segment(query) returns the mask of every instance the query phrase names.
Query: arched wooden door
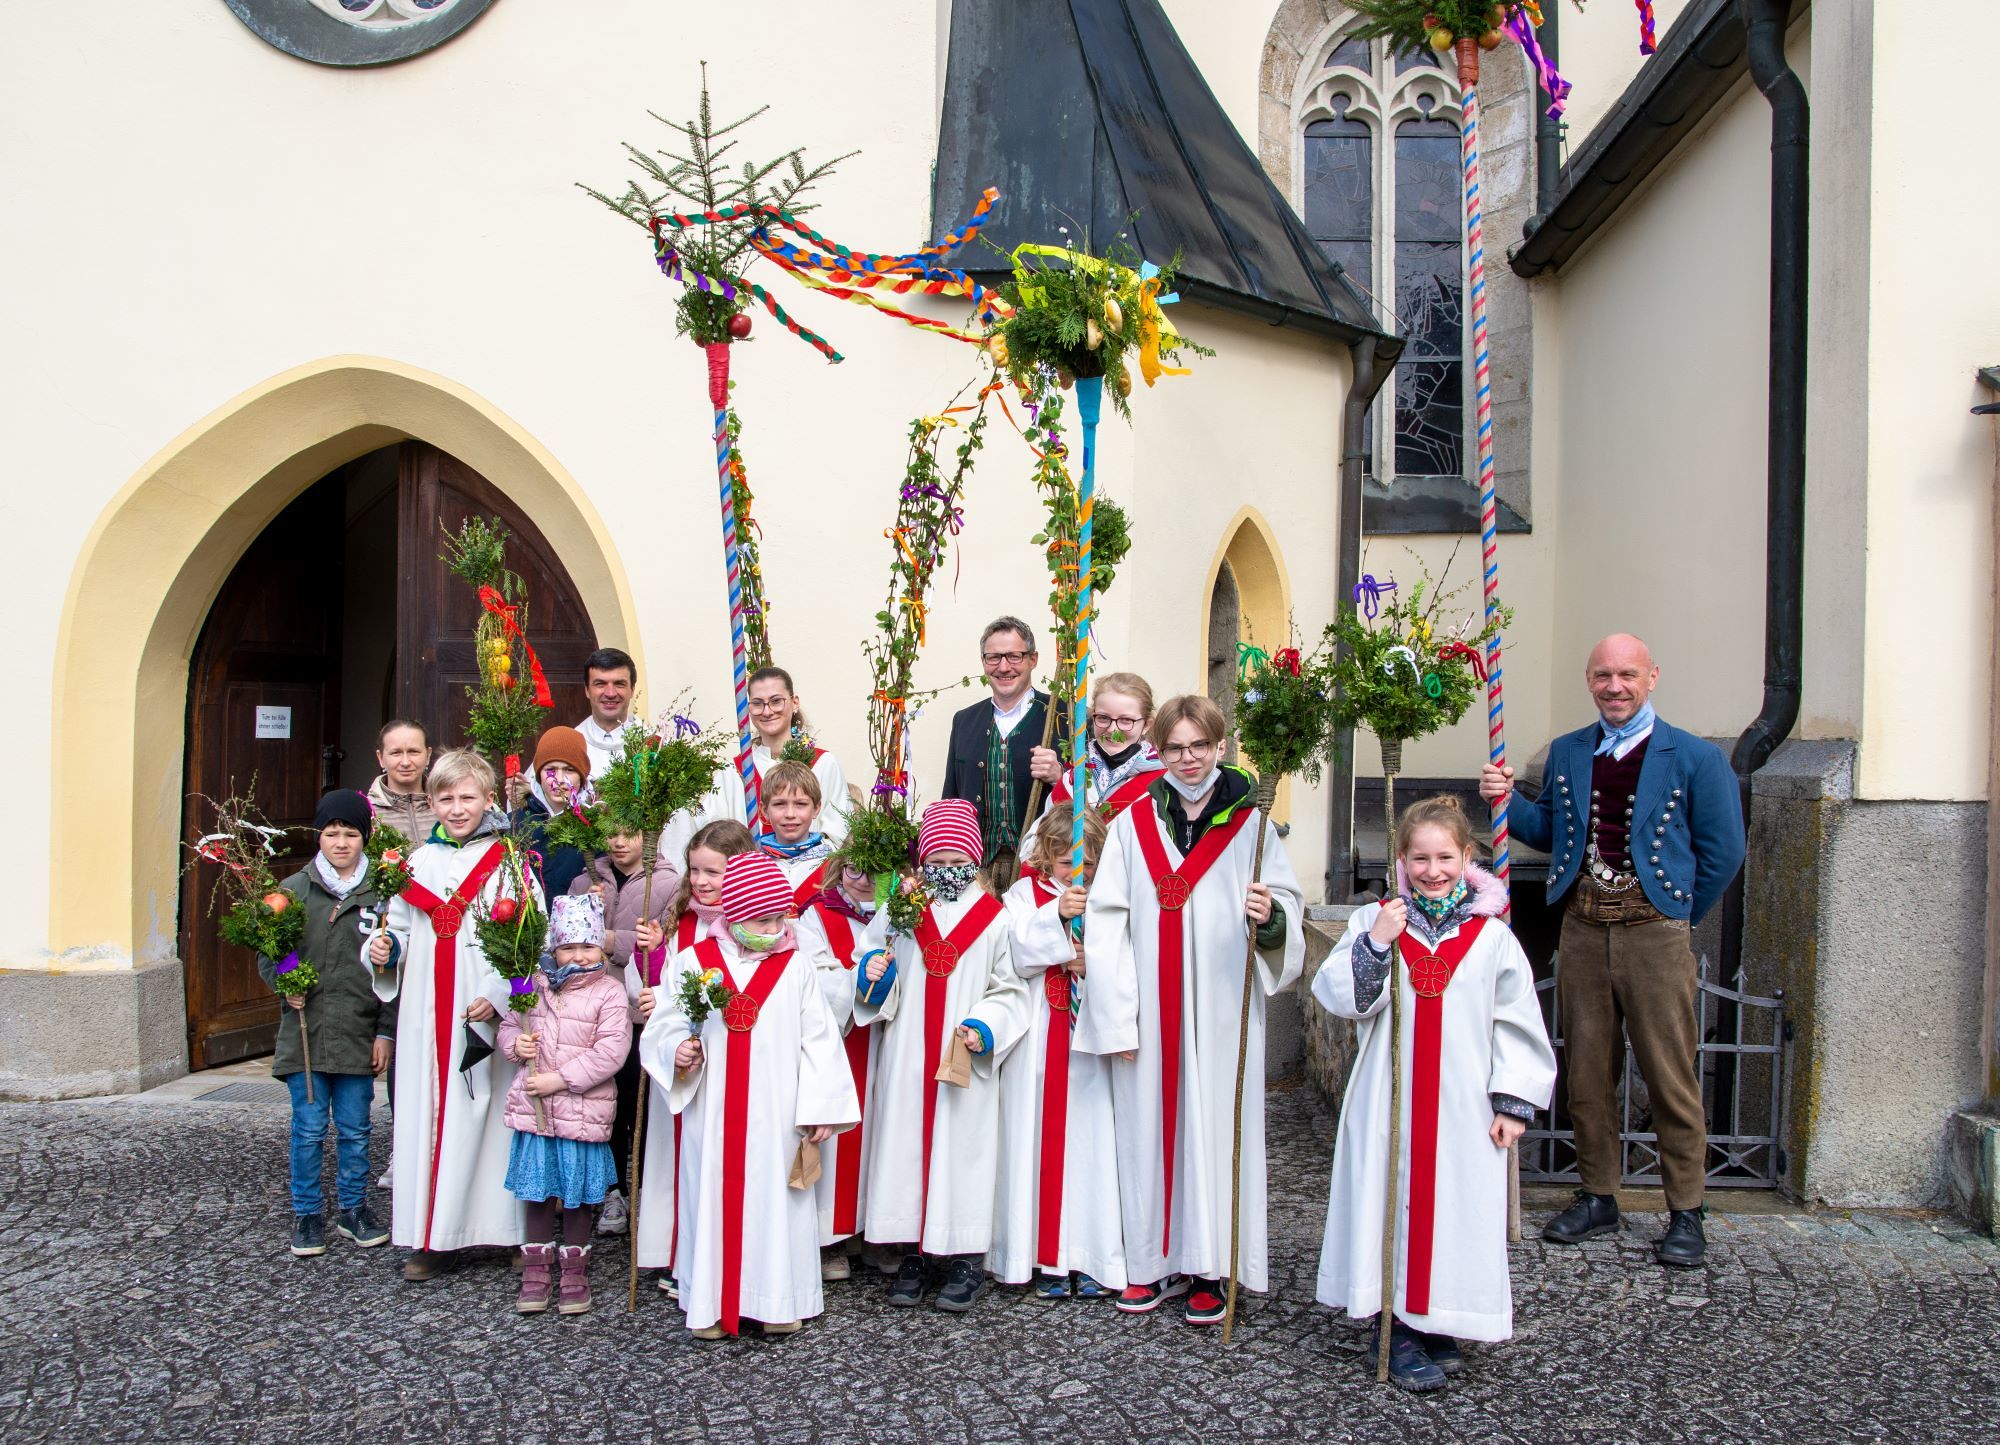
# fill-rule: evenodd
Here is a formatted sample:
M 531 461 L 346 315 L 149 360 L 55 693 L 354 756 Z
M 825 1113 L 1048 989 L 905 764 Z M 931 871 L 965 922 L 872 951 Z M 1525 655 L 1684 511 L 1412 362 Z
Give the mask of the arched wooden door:
M 272 864 L 280 879 L 309 861 L 315 847 L 309 826 L 319 797 L 338 777 L 340 697 L 345 688 L 380 697 L 380 677 L 343 677 L 343 574 L 361 543 L 353 531 L 342 473 L 309 488 L 262 532 L 224 582 L 197 642 L 189 673 L 184 840 L 194 842 L 210 816 L 194 795 L 222 798 L 254 785 L 259 807 L 288 834 Z M 475 514 L 498 518 L 512 535 L 509 561 L 528 589 L 530 635 L 556 697 L 548 721 L 572 723 L 586 714 L 582 663 L 595 646 L 594 632 L 573 582 L 539 530 L 505 495 L 457 459 L 424 442 L 406 441 L 396 446 L 397 488 L 394 709 L 425 723 L 439 748 L 462 743 L 478 601 L 440 560 L 443 533 Z M 188 871 L 180 892 L 179 949 L 185 972 L 191 1065 L 203 1069 L 268 1052 L 275 1041 L 277 1005 L 247 952 L 220 943 L 212 915 L 215 868 Z

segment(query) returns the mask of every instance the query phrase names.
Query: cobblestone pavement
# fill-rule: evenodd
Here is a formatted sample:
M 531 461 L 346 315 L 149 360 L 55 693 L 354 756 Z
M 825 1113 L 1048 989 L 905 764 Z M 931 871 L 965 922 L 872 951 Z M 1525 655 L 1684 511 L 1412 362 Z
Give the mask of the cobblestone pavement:
M 336 1238 L 318 1260 L 288 1256 L 284 1105 L 123 1102 L 0 1106 L 0 1439 L 11 1441 L 402 1439 L 538 1441 L 739 1439 L 803 1441 L 1197 1438 L 1650 1442 L 1994 1439 L 2000 1410 L 2000 1247 L 1943 1220 L 1885 1215 L 1727 1215 L 1711 1218 L 1711 1265 L 1669 1274 L 1648 1259 L 1661 1217 L 1633 1216 L 1619 1234 L 1567 1251 L 1529 1242 L 1513 1252 L 1518 1336 L 1505 1346 L 1469 1349 L 1466 1371 L 1449 1391 L 1415 1398 L 1365 1379 L 1357 1329 L 1312 1301 L 1334 1120 L 1308 1088 L 1273 1095 L 1273 1295 L 1251 1299 L 1232 1348 L 1166 1314 L 1125 1318 L 1104 1304 L 1046 1304 L 995 1289 L 966 1317 L 888 1310 L 873 1279 L 829 1287 L 829 1313 L 792 1338 L 695 1345 L 665 1297 L 647 1287 L 636 1319 L 623 1313 L 624 1242 L 611 1240 L 594 1262 L 600 1308 L 576 1320 L 512 1315 L 513 1276 L 496 1256 L 421 1286 L 401 1283 L 393 1248 L 363 1252 Z M 376 1156 L 386 1153 L 387 1115 L 377 1109 Z

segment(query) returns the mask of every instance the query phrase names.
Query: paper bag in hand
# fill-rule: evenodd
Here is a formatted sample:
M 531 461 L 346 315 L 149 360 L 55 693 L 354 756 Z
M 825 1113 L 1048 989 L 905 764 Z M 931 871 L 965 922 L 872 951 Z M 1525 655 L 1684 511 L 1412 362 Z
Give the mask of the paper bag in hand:
M 969 1087 L 971 1079 L 971 1054 L 960 1033 L 954 1029 L 934 1077 L 936 1082 L 944 1083 L 963 1088 Z
M 822 1176 L 820 1145 L 802 1137 L 789 1173 L 788 1184 L 791 1189 L 804 1190 L 812 1188 Z

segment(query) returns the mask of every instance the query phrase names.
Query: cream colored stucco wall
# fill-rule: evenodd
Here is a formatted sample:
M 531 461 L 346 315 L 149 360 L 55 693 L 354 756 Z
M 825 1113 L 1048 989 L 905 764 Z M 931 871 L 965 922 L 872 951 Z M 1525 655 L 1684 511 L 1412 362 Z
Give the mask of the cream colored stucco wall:
M 1559 69 L 1574 87 L 1565 111 L 1567 156 L 1579 149 L 1649 58 L 1639 53 L 1639 23 L 1635 6 L 1622 0 L 1600 0 L 1581 9 L 1569 0 L 1543 0 L 1545 11 L 1559 8 Z M 1688 0 L 1655 0 L 1656 33 L 1662 39 L 1688 4 Z
M 646 107 L 688 110 L 698 75 L 683 14 L 647 0 L 599 0 L 584 24 L 566 6 L 505 4 L 437 53 L 384 70 L 336 71 L 300 63 L 262 44 L 219 4 L 31 8 L 13 18 L 0 89 L 0 180 L 12 198 L 0 237 L 17 284 L 9 293 L 0 427 L 11 440 L 9 496 L 29 499 L 35 538 L 13 556 L 14 613 L 0 635 L 0 663 L 28 700 L 0 719 L 0 742 L 14 758 L 47 757 L 60 605 L 82 546 L 112 497 L 161 450 L 218 407 L 296 366 L 338 354 L 382 357 L 443 377 L 504 416 L 580 485 L 622 558 L 656 707 L 690 683 L 706 718 L 728 713 L 727 641 L 701 355 L 672 334 L 672 287 L 655 274 L 642 233 L 591 204 L 571 182 L 623 185 L 620 139 L 658 143 Z M 834 369 L 763 317 L 735 364 L 780 660 L 793 668 L 826 740 L 862 776 L 867 674 L 858 650 L 883 589 L 887 525 L 911 416 L 938 410 L 977 368 L 971 351 L 776 281 L 781 299 L 850 355 Z M 1105 610 L 1106 660 L 1147 669 L 1161 694 L 1200 685 L 1198 583 L 1238 506 L 1253 502 L 1277 531 L 1303 620 L 1323 621 L 1331 585 L 1332 478 L 1347 359 L 1341 349 L 1188 305 L 1176 320 L 1224 354 L 1135 401 L 1137 431 L 1107 421 L 1101 442 L 1100 485 L 1133 504 L 1138 551 Z M 913 0 L 799 46 L 789 15 L 754 6 L 737 17 L 735 52 L 756 61 L 710 65 L 720 113 L 773 104 L 749 134 L 758 152 L 821 137 L 862 149 L 825 191 L 817 225 L 861 245 L 905 247 L 926 233 L 945 5 Z M 1025 447 L 996 419 L 969 501 L 961 561 L 933 601 L 925 684 L 974 671 L 978 626 L 1000 611 L 1046 616 Z M 47 964 L 51 865 L 35 790 L 0 844 L 13 898 L 0 921 L 0 966 Z M 135 904 L 151 926 L 104 922 L 111 963 L 171 940 L 171 894 Z M 916 728 L 921 785 L 936 788 L 948 711 L 972 699 L 968 689 L 934 702 Z M 1297 868 L 1316 890 L 1323 829 L 1301 802 Z M 63 717 L 72 742 L 115 744 L 117 720 Z M 120 865 L 80 848 L 55 864 L 71 871 Z M 1201 64 L 1215 35 L 1196 25 L 1188 37 Z M 171 802 L 178 777 L 137 780 Z M 161 698 L 156 714 L 177 731 L 179 700 Z M 1229 60 L 1253 92 L 1255 58 Z

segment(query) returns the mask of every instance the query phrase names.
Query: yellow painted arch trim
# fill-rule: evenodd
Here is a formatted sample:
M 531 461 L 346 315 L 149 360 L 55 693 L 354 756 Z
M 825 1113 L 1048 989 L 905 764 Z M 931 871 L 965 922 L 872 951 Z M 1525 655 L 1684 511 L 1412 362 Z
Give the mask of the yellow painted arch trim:
M 144 464 L 102 511 L 81 549 L 64 601 L 53 672 L 49 947 L 58 956 L 75 949 L 139 964 L 175 953 L 188 668 L 200 627 L 232 566 L 279 511 L 327 472 L 369 451 L 409 437 L 432 443 L 465 462 L 531 514 L 573 579 L 601 641 L 641 656 L 635 602 L 609 531 L 575 478 L 525 430 L 477 394 L 443 377 L 389 359 L 337 355 L 284 372 L 237 396 L 192 426 Z
M 1199 676 L 1206 676 L 1208 641 L 1215 585 L 1225 561 L 1229 564 L 1237 586 L 1244 635 L 1270 652 L 1291 644 L 1292 590 L 1275 530 L 1259 510 L 1245 504 L 1223 529 L 1223 540 L 1213 556 L 1205 580 L 1202 625 L 1200 631 Z M 1280 787 L 1273 814 L 1282 822 L 1289 817 L 1289 779 Z

